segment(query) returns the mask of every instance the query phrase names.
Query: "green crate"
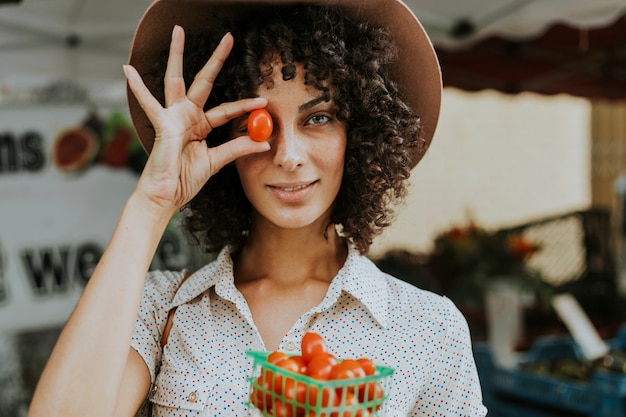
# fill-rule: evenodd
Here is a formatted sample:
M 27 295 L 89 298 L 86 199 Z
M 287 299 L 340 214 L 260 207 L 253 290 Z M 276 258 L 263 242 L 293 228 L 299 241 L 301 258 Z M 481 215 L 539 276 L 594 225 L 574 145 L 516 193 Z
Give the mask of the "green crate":
M 251 351 L 246 353 L 253 358 L 253 368 L 249 378 L 249 393 L 246 404 L 250 410 L 256 410 L 258 415 L 270 417 L 385 417 L 385 407 L 391 385 L 391 381 L 394 369 L 377 365 L 375 374 L 361 378 L 321 381 L 305 375 L 292 373 L 266 361 L 269 352 Z

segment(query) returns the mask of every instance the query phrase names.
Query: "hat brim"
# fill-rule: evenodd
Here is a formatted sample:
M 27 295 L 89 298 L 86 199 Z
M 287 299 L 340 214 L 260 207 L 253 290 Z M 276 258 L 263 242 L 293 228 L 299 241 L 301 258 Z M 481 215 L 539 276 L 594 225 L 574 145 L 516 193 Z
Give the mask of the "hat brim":
M 392 69 L 392 76 L 398 85 L 401 93 L 415 115 L 420 117 L 422 127 L 421 138 L 425 143 L 413 152 L 411 159 L 412 168 L 421 159 L 431 142 L 436 128 L 440 110 L 442 89 L 441 73 L 439 63 L 431 42 L 419 21 L 407 6 L 399 0 L 259 0 L 157 0 L 146 10 L 138 25 L 131 46 L 129 64 L 133 66 L 143 75 L 158 61 L 161 53 L 169 48 L 172 30 L 175 25 L 179 25 L 191 36 L 206 29 L 213 16 L 234 13 L 250 5 L 272 4 L 309 3 L 343 8 L 350 17 L 366 21 L 389 30 L 399 51 L 399 56 Z M 154 130 L 143 110 L 132 93 L 128 89 L 128 98 L 129 110 L 139 138 L 146 151 L 150 153 L 154 140 Z

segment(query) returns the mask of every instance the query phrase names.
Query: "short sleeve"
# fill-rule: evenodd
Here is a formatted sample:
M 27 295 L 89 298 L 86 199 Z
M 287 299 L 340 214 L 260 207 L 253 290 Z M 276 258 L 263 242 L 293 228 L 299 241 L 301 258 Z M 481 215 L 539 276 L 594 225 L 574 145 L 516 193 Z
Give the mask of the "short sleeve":
M 438 348 L 438 355 L 427 382 L 431 388 L 429 397 L 430 405 L 441 411 L 441 416 L 483 417 L 488 413 L 483 404 L 481 387 L 473 354 L 471 338 L 467 322 L 462 314 L 454 304 L 449 299 L 443 298 L 449 305 L 446 333 Z M 411 416 L 422 416 L 419 403 Z
M 131 339 L 131 347 L 137 351 L 144 360 L 150 371 L 151 383 L 154 383 L 161 359 L 162 350 L 160 344 L 161 339 L 167 320 L 168 314 L 172 306 L 172 301 L 179 287 L 184 276 L 184 272 L 158 271 L 153 271 L 148 273 L 140 306 L 136 319 L 134 332 Z

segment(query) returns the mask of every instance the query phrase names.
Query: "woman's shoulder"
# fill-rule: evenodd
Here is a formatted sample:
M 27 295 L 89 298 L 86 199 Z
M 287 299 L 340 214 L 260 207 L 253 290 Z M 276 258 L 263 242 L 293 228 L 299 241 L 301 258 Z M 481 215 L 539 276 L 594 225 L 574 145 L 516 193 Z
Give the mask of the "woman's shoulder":
M 220 252 L 216 258 L 209 260 L 207 264 L 196 269 L 166 270 L 153 270 L 148 272 L 146 279 L 144 290 L 144 298 L 148 298 L 159 304 L 168 303 L 172 301 L 176 295 L 183 287 L 198 286 L 204 289 L 210 285 L 210 279 L 216 276 L 220 276 L 228 272 L 231 264 L 229 252 L 226 248 Z
M 457 321 L 461 317 L 461 313 L 455 304 L 446 296 L 427 289 L 423 289 L 386 273 L 381 271 L 382 276 L 387 282 L 389 293 L 389 301 L 391 308 L 402 311 L 402 314 L 424 318 L 428 317 L 438 322 L 443 322 L 452 320 Z
M 384 291 L 391 311 L 402 311 L 406 314 L 433 315 L 447 315 L 456 313 L 457 308 L 449 298 L 436 292 L 429 288 L 422 288 L 415 283 L 409 282 L 381 269 L 373 260 L 361 255 L 354 255 L 349 259 L 352 275 L 358 277 L 359 287 L 366 286 L 377 289 L 379 297 Z
M 144 297 L 154 301 L 162 303 L 171 301 L 186 277 L 190 276 L 190 271 L 185 269 L 181 270 L 153 270 L 148 272 L 144 287 Z

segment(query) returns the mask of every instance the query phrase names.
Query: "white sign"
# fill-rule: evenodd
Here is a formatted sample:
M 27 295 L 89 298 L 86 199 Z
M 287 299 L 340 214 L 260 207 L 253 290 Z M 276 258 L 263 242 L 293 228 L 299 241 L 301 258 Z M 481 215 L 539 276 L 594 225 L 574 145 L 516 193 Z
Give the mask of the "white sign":
M 83 106 L 44 106 L 12 109 L 0 108 L 0 331 L 16 331 L 62 325 L 71 312 L 103 251 L 115 226 L 123 205 L 135 186 L 139 174 L 123 152 L 131 148 L 117 142 L 117 149 L 107 149 L 109 159 L 105 161 L 105 147 L 111 143 L 112 129 L 97 136 L 102 140 L 97 157 L 88 156 L 89 162 L 71 172 L 65 172 L 59 164 L 71 165 L 71 159 L 80 159 L 80 154 L 86 152 L 79 138 L 68 138 L 68 143 L 76 148 L 74 152 L 65 148 L 65 155 L 58 164 L 53 156 L 58 139 L 70 128 L 82 126 L 89 114 Z M 176 231 L 160 249 L 160 263 L 157 267 L 176 267 L 188 260 L 179 241 L 180 233 Z M 105 126 L 108 118 L 119 126 L 126 116 L 122 113 L 111 111 L 102 113 Z

